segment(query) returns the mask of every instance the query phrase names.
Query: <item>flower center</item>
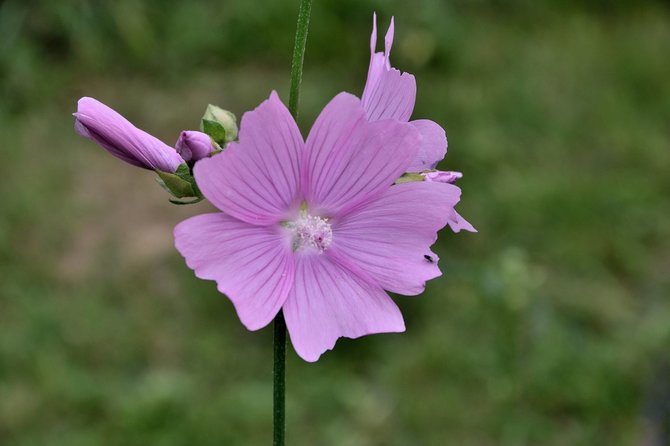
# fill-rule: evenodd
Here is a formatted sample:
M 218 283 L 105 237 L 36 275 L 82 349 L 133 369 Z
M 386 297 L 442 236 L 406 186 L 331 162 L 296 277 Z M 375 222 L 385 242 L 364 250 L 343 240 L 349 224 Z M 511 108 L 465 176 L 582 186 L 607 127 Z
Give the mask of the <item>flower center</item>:
M 327 218 L 309 215 L 305 210 L 302 210 L 298 218 L 292 221 L 286 222 L 285 227 L 291 232 L 293 250 L 297 251 L 301 249 L 309 248 L 316 249 L 320 253 L 324 252 L 331 245 L 333 236 L 331 226 Z

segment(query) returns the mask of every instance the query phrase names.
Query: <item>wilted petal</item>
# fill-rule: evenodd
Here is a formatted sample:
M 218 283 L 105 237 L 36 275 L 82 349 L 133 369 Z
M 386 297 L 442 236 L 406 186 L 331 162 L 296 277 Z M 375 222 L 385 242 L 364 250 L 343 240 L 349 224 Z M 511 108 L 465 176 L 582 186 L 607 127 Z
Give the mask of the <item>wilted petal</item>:
M 448 223 L 449 227 L 453 230 L 453 232 L 457 233 L 463 230 L 470 232 L 478 232 L 474 227 L 459 214 L 453 209 L 449 215 L 449 219 Z
M 96 142 L 116 157 L 135 166 L 153 170 L 160 170 L 166 172 L 175 172 L 184 161 L 175 150 L 153 136 L 137 128 L 111 108 L 92 98 L 84 97 L 78 101 L 78 107 L 75 116 L 75 129 L 77 133 Z
M 359 100 L 355 96 L 345 93 L 340 93 L 326 106 L 316 121 L 307 139 L 303 175 L 305 194 L 308 204 L 328 216 L 332 216 L 382 193 L 406 170 L 418 150 L 419 134 L 413 126 L 396 121 L 369 122 L 365 117 Z
M 451 214 L 460 197 L 460 188 L 449 184 L 420 182 L 398 184 L 388 189 L 382 196 L 368 204 L 353 211 L 333 224 L 333 250 L 341 251 L 344 255 L 377 280 L 384 289 L 404 295 L 415 295 L 423 292 L 426 281 L 438 277 L 441 273 L 437 265 L 437 256 L 430 251 L 430 246 L 437 240 L 437 232 L 446 225 Z
M 253 111 L 243 114 L 240 129 L 239 142 L 230 142 L 225 151 L 210 158 L 203 159 L 195 165 L 194 172 L 197 183 L 204 196 L 221 210 L 235 217 L 252 224 L 264 225 L 274 223 L 286 217 L 295 208 L 300 205 L 298 196 L 299 184 L 299 158 L 302 153 L 304 144 L 296 123 L 276 93 L 272 92 L 269 99 L 263 102 Z
M 298 355 L 307 361 L 316 361 L 323 352 L 333 348 L 339 337 L 355 338 L 373 333 L 394 332 L 403 332 L 405 328 L 402 316 L 397 306 L 387 294 L 377 285 L 369 283 L 331 257 L 318 254 L 307 254 L 296 256 L 295 284 L 282 308 L 292 343 Z
M 185 257 L 187 265 L 195 271 L 196 276 L 202 279 L 215 280 L 219 291 L 227 295 L 234 305 L 241 321 L 250 331 L 262 328 L 272 320 L 282 306 L 293 284 L 294 266 L 290 245 L 278 227 L 261 227 L 249 224 L 222 213 L 200 215 L 186 220 L 176 226 L 174 232 L 176 248 Z
M 402 121 L 408 121 L 414 108 L 416 97 L 416 82 L 414 76 L 408 73 L 402 73 L 398 70 L 390 66 L 390 53 L 393 40 L 394 24 L 392 20 L 385 38 L 385 53 L 375 53 L 376 35 L 376 15 L 373 15 L 373 30 L 371 38 L 371 56 L 368 75 L 362 96 L 362 103 L 368 119 L 372 121 L 387 119 L 396 119 Z
M 176 150 L 185 161 L 197 161 L 210 155 L 215 149 L 215 148 L 209 135 L 198 131 L 182 131 L 175 145 Z
M 447 141 L 446 134 L 443 128 L 433 121 L 424 119 L 420 120 L 415 120 L 410 122 L 419 132 L 421 136 L 421 143 L 417 155 L 407 171 L 418 172 L 424 170 L 435 168 L 438 162 L 443 159 L 447 152 Z

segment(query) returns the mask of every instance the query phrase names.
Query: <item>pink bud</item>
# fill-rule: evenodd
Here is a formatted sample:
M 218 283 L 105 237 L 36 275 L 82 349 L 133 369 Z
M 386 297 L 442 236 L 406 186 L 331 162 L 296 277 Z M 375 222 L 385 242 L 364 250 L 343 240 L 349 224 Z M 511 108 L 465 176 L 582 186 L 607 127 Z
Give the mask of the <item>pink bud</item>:
M 175 150 L 153 136 L 136 127 L 118 113 L 104 104 L 92 98 L 84 97 L 78 101 L 77 111 L 74 115 L 76 119 L 75 124 L 75 130 L 78 134 L 94 141 L 116 157 L 130 164 L 147 169 L 174 173 L 184 161 Z
M 456 180 L 462 178 L 463 174 L 461 172 L 453 171 L 431 171 L 423 174 L 425 181 L 447 183 L 452 184 L 456 182 Z
M 212 143 L 210 136 L 204 133 L 197 131 L 182 131 L 176 143 L 175 147 L 177 151 L 185 161 L 197 161 L 210 155 L 215 149 Z

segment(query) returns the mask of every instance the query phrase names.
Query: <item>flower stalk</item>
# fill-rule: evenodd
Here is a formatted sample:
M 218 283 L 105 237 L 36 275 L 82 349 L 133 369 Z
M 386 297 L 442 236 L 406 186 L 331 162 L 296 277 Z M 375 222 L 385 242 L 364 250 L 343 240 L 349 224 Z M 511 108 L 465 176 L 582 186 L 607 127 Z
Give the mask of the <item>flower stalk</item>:
M 286 326 L 282 310 L 275 317 L 273 324 L 274 361 L 273 374 L 273 446 L 285 446 L 285 362 L 286 340 Z M 295 42 L 291 67 L 291 76 L 288 109 L 295 120 L 298 115 L 299 93 L 302 77 L 303 63 L 311 11 L 312 0 L 301 0 L 298 13 Z
M 285 362 L 286 340 L 286 326 L 282 311 L 280 311 L 274 319 L 273 328 L 274 358 L 273 381 L 273 446 L 284 446 L 285 428 Z

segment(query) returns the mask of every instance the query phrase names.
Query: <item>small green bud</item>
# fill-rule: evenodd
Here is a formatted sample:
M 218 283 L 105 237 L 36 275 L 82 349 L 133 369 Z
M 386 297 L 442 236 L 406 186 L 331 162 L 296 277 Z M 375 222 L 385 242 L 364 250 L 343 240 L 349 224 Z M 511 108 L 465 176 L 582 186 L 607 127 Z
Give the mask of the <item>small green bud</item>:
M 238 131 L 236 116 L 232 113 L 217 106 L 209 104 L 201 121 L 201 130 L 210 136 L 214 141 L 222 146 L 231 141 L 237 139 Z

